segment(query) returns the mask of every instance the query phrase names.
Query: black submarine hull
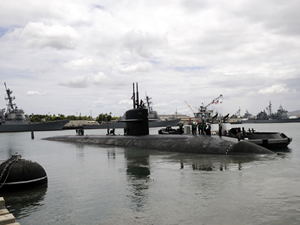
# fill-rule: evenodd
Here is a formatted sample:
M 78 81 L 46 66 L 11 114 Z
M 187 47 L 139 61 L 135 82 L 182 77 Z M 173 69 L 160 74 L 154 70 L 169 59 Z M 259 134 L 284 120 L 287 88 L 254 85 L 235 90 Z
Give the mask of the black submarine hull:
M 108 145 L 124 147 L 136 147 L 142 149 L 150 149 L 166 151 L 191 153 L 206 154 L 225 154 L 229 155 L 240 154 L 275 154 L 274 152 L 262 147 L 247 141 L 238 141 L 234 139 L 225 137 L 200 135 L 202 136 L 182 135 L 169 135 L 165 136 L 159 135 L 126 136 L 120 135 L 96 135 L 80 136 L 71 135 L 67 136 L 57 136 L 44 138 L 44 140 L 60 141 L 87 144 Z

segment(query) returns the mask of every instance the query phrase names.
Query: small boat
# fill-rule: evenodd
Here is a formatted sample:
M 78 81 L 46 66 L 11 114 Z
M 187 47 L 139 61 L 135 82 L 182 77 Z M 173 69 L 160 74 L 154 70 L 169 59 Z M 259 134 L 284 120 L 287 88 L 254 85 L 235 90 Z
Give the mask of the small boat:
M 12 91 L 11 90 L 7 88 L 6 83 L 4 83 L 6 91 L 7 97 L 5 97 L 5 100 L 8 100 L 7 109 L 8 110 L 2 109 L 0 112 L 0 132 L 13 132 L 36 131 L 41 131 L 58 130 L 62 130 L 65 124 L 66 124 L 70 121 L 68 120 L 63 120 L 46 122 L 32 123 L 31 122 L 28 116 L 26 116 L 23 110 L 18 108 L 14 102 L 13 104 L 13 100 L 15 100 L 15 97 L 11 95 Z
M 180 134 L 180 130 L 178 129 L 174 129 L 170 126 L 165 127 L 167 128 L 161 128 L 158 132 L 158 134 Z
M 248 129 L 248 131 L 245 131 L 244 128 L 236 127 L 237 128 L 232 128 L 227 131 L 223 132 L 223 136 L 234 138 L 241 140 L 246 140 L 255 144 L 262 146 L 271 150 L 287 148 L 290 143 L 292 142 L 292 138 L 288 137 L 283 133 L 277 132 L 257 132 L 253 129 Z

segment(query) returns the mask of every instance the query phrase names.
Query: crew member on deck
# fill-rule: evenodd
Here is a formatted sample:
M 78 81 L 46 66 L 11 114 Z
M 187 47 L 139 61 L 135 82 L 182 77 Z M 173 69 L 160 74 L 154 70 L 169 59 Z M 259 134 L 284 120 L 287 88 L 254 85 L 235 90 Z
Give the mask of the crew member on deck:
M 195 135 L 196 135 L 197 130 L 197 126 L 195 122 L 193 122 L 192 125 L 192 134 Z
M 180 134 L 183 134 L 183 124 L 181 123 L 177 124 L 179 125 L 179 130 Z
M 207 124 L 206 131 L 206 135 L 210 135 L 209 136 L 211 135 L 211 126 L 208 122 Z
M 206 134 L 206 126 L 207 128 L 206 123 L 203 122 L 202 126 L 203 124 L 203 129 L 202 127 L 203 131 L 203 135 Z
M 200 136 L 201 132 L 201 123 L 199 121 L 197 125 L 198 129 L 198 133 Z

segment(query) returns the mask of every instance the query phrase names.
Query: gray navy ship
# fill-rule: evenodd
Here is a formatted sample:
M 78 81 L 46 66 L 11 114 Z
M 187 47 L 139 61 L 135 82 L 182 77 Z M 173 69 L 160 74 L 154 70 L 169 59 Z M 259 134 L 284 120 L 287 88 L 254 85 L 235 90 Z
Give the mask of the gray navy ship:
M 8 101 L 7 106 L 7 110 L 3 109 L 0 112 L 0 132 L 14 132 L 37 131 L 41 131 L 60 130 L 70 121 L 68 120 L 53 121 L 47 122 L 31 123 L 31 122 L 28 116 L 26 116 L 23 110 L 18 108 L 14 102 L 13 104 L 13 100 L 15 100 L 15 96 L 12 96 L 12 92 L 11 90 L 7 88 L 6 83 L 4 83 L 6 91 L 7 97 L 4 99 Z
M 265 110 L 260 112 L 255 118 L 248 117 L 247 119 L 244 119 L 243 118 L 242 123 L 291 123 L 300 122 L 300 117 L 289 117 L 289 115 L 288 111 L 284 109 L 280 104 L 280 106 L 276 113 L 272 113 L 272 105 L 270 100 L 268 108 L 267 106 L 266 109 L 268 112 L 268 114 Z
M 232 124 L 236 124 L 255 123 L 293 123 L 300 122 L 300 116 L 290 116 L 289 112 L 286 110 L 280 105 L 278 110 L 274 113 L 272 113 L 272 104 L 270 100 L 268 108 L 267 106 L 266 109 L 258 113 L 256 117 L 251 114 L 246 110 L 246 112 L 244 116 L 240 116 L 240 108 L 236 113 L 236 114 L 231 117 L 229 122 Z

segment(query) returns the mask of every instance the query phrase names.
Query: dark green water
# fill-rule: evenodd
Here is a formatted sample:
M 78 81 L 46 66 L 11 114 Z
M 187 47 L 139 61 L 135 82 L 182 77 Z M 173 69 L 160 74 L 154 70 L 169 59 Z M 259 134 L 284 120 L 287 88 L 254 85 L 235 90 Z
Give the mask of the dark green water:
M 154 151 L 142 149 L 128 149 L 117 147 L 108 147 L 46 141 L 40 138 L 58 135 L 75 134 L 75 131 L 44 132 L 35 132 L 35 139 L 31 140 L 31 133 L 0 133 L 0 159 L 5 160 L 17 151 L 25 159 L 35 161 L 42 165 L 48 174 L 48 187 L 21 192 L 9 193 L 0 193 L 5 198 L 7 207 L 22 225 L 29 224 L 162 224 L 300 224 L 300 122 L 290 124 L 245 124 L 245 128 L 253 128 L 259 131 L 280 131 L 293 138 L 288 150 L 277 156 L 224 156 L 174 153 Z M 86 134 L 104 134 L 106 130 L 87 130 Z M 152 129 L 152 133 L 157 133 L 157 129 Z

